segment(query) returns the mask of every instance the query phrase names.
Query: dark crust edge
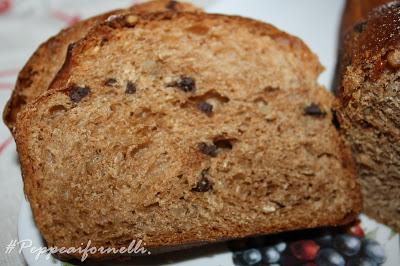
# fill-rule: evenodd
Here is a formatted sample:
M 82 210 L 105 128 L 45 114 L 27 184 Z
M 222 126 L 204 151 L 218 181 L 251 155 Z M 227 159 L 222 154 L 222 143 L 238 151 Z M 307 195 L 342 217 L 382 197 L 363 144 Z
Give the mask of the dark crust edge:
M 400 1 L 386 1 L 387 3 L 377 7 L 370 12 L 363 20 L 359 20 L 353 27 L 342 28 L 346 32 L 343 32 L 343 42 L 340 48 L 340 53 L 339 57 L 340 63 L 337 71 L 338 81 L 338 85 L 335 89 L 337 98 L 335 104 L 338 114 L 339 121 L 343 123 L 343 110 L 351 100 L 353 91 L 344 92 L 344 85 L 343 83 L 347 68 L 352 66 L 353 70 L 360 70 L 365 80 L 378 80 L 383 72 L 389 70 L 393 70 L 387 64 L 386 54 L 391 51 L 400 48 Z M 373 217 L 380 222 L 388 225 L 394 228 L 395 230 L 400 231 L 400 227 L 387 217 L 383 217 L 373 210 L 363 209 L 366 214 Z
M 272 39 L 284 38 L 289 40 L 291 47 L 299 46 L 303 52 L 301 56 L 305 57 L 306 62 L 318 60 L 317 58 L 303 41 L 298 38 L 280 30 L 270 24 L 255 20 L 238 16 L 232 16 L 217 14 L 210 14 L 190 12 L 156 12 L 147 14 L 127 13 L 115 16 L 91 29 L 91 31 L 82 39 L 78 42 L 72 45 L 68 52 L 66 59 L 63 65 L 56 75 L 49 87 L 49 90 L 56 90 L 64 88 L 68 85 L 66 81 L 74 65 L 74 57 L 86 49 L 96 44 L 100 36 L 118 28 L 133 27 L 142 23 L 145 24 L 153 20 L 170 20 L 184 16 L 192 16 L 192 18 L 202 19 L 207 18 L 219 18 L 223 20 L 234 20 L 253 28 L 260 32 L 261 35 L 269 35 Z M 128 23 L 125 19 L 130 16 L 134 16 L 138 17 L 138 21 L 134 23 Z M 318 73 L 322 72 L 323 68 L 318 61 Z
M 332 227 L 338 227 L 348 225 L 357 220 L 358 212 L 353 211 L 348 213 L 339 219 L 326 220 L 320 223 L 318 227 L 310 226 L 303 226 L 294 228 L 292 227 L 285 227 L 273 228 L 268 231 L 256 232 L 253 234 L 239 234 L 233 237 L 222 237 L 214 239 L 203 240 L 182 242 L 175 245 L 163 246 L 156 246 L 146 245 L 145 248 L 152 253 L 150 255 L 158 255 L 171 252 L 181 251 L 212 244 L 216 244 L 233 240 L 243 239 L 269 235 L 273 235 L 285 232 L 292 232 L 300 230 L 305 230 L 317 228 Z M 88 256 L 88 261 L 100 261 L 120 259 L 129 258 L 133 259 L 139 256 L 149 256 L 146 254 L 142 255 L 106 254 L 99 254 L 97 253 L 92 255 Z M 58 253 L 52 254 L 58 259 L 65 261 L 76 259 L 80 259 L 80 254 L 67 255 Z M 114 246 L 114 248 L 120 248 L 128 245 L 122 245 L 120 246 Z
M 10 130 L 13 135 L 14 133 L 17 116 L 21 109 L 22 109 L 28 104 L 21 100 L 20 93 L 28 89 L 36 89 L 29 85 L 25 85 L 24 80 L 29 79 L 32 74 L 32 70 L 34 73 L 43 62 L 43 54 L 48 57 L 50 49 L 60 49 L 64 43 L 64 39 L 75 33 L 79 32 L 83 28 L 91 28 L 95 26 L 110 17 L 110 16 L 119 15 L 130 12 L 146 12 L 147 9 L 156 7 L 159 5 L 168 7 L 170 0 L 159 0 L 136 4 L 126 9 L 117 9 L 80 21 L 74 25 L 61 31 L 40 45 L 31 56 L 20 71 L 16 80 L 16 84 L 12 93 L 4 108 L 2 117 L 4 122 Z M 170 11 L 183 11 L 188 10 L 198 12 L 202 12 L 201 9 L 189 3 L 175 2 L 174 9 Z M 86 29 L 84 35 L 88 33 Z M 43 75 L 40 72 L 39 75 Z
M 52 46 L 56 46 L 56 49 L 60 49 L 59 44 L 63 42 L 63 40 L 66 36 L 71 35 L 78 31 L 83 27 L 94 26 L 99 22 L 106 19 L 110 16 L 123 12 L 123 9 L 117 9 L 100 15 L 83 20 L 79 22 L 71 27 L 62 30 L 54 36 L 50 38 L 39 46 L 31 56 L 20 71 L 17 77 L 16 84 L 12 93 L 4 108 L 3 115 L 3 120 L 12 133 L 14 132 L 17 115 L 25 104 L 21 104 L 19 97 L 20 93 L 32 87 L 24 85 L 24 80 L 30 77 L 32 74 L 31 72 L 38 68 L 37 66 L 42 63 L 42 55 L 48 53 Z
M 87 36 L 69 49 L 68 55 L 64 64 L 56 76 L 49 91 L 42 95 L 21 112 L 17 121 L 15 137 L 17 144 L 17 149 L 20 157 L 25 193 L 30 200 L 35 199 L 35 193 L 32 189 L 35 180 L 31 162 L 34 159 L 29 157 L 28 138 L 28 128 L 30 117 L 36 114 L 36 106 L 58 92 L 68 92 L 68 84 L 63 84 L 69 74 L 74 63 L 73 56 L 78 54 L 96 40 L 97 35 L 101 36 L 105 32 L 123 27 L 132 27 L 132 24 L 126 24 L 126 17 L 132 14 L 125 14 L 127 15 L 118 16 L 111 20 L 103 23 L 91 30 Z M 273 38 L 284 38 L 290 40 L 297 49 L 302 50 L 302 55 L 311 60 L 316 60 L 315 56 L 304 43 L 298 38 L 281 31 L 269 24 L 237 16 L 229 16 L 213 14 L 183 13 L 175 13 L 165 12 L 142 15 L 138 17 L 140 19 L 134 24 L 146 23 L 153 20 L 168 20 L 183 16 L 201 18 L 210 18 L 226 20 L 234 20 L 258 31 L 263 34 L 267 34 Z M 361 209 L 361 196 L 356 186 L 356 189 L 347 191 L 349 197 L 352 201 L 352 208 L 344 212 L 338 213 L 334 216 L 319 221 L 319 224 L 296 224 L 293 226 L 286 226 L 263 229 L 253 234 L 242 234 L 238 233 L 232 238 L 241 238 L 259 235 L 312 228 L 319 226 L 337 226 L 347 224 L 356 218 Z M 188 246 L 206 243 L 214 243 L 222 240 L 220 239 L 207 239 L 192 242 L 188 241 L 185 242 L 181 241 L 175 245 L 163 246 L 145 246 L 151 251 L 156 251 L 164 252 L 184 248 Z M 350 161 L 350 163 L 344 166 L 346 175 L 344 178 L 353 180 L 355 176 L 355 172 L 349 151 L 338 138 L 338 144 L 341 148 L 342 162 Z M 36 221 L 39 211 L 34 205 L 30 205 Z M 90 257 L 94 259 L 99 259 L 110 258 L 109 254 Z M 80 258 L 76 256 L 63 257 L 56 255 L 56 256 L 65 260 L 65 259 Z M 231 238 L 224 238 L 223 240 L 227 240 Z
M 340 66 L 338 67 L 339 83 L 336 89 L 336 94 L 344 107 L 351 100 L 351 91 L 349 96 L 344 94 L 343 81 L 347 68 L 360 69 L 363 73 L 365 79 L 373 80 L 377 80 L 384 71 L 391 68 L 388 65 L 386 56 L 388 52 L 395 50 L 400 48 L 400 1 L 394 1 L 378 7 L 371 11 L 365 21 L 360 21 L 363 25 L 361 33 L 353 29 L 345 33 L 341 50 Z

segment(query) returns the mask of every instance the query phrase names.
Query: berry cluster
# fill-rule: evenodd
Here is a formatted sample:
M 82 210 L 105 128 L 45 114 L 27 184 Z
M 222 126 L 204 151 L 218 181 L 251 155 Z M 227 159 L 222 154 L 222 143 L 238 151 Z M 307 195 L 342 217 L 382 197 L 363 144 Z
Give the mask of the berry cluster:
M 270 237 L 256 238 L 250 239 L 245 242 L 232 242 L 230 246 L 233 252 L 233 260 L 235 265 L 240 266 L 262 266 L 264 265 L 275 266 L 377 266 L 383 264 L 386 258 L 382 247 L 374 240 L 366 238 L 363 231 L 359 225 L 355 225 L 349 228 L 335 229 L 309 230 L 285 234 L 281 234 Z

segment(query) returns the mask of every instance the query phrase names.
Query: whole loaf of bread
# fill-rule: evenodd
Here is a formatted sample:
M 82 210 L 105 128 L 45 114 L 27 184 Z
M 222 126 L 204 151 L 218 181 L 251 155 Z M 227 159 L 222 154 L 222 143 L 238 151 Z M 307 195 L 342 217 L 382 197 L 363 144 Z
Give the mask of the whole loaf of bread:
M 365 20 L 358 23 L 344 36 L 341 63 L 340 85 L 337 89 L 338 103 L 337 113 L 341 128 L 347 140 L 351 144 L 353 153 L 356 160 L 363 191 L 365 212 L 379 221 L 387 224 L 400 231 L 400 1 L 395 1 L 374 9 Z

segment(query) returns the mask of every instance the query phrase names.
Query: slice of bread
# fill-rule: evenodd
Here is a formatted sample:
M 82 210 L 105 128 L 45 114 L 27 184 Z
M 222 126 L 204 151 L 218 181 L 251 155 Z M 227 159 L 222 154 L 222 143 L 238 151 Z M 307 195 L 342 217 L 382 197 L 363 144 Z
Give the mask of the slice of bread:
M 348 33 L 344 41 L 342 64 L 342 74 L 340 80 L 340 86 L 337 91 L 338 99 L 338 118 L 340 122 L 342 131 L 351 145 L 357 163 L 364 196 L 364 208 L 366 213 L 379 221 L 387 224 L 400 232 L 400 92 L 400 0 L 378 8 L 369 15 L 367 20 L 356 25 L 353 31 Z
M 44 92 L 46 91 L 54 77 L 64 62 L 68 45 L 84 37 L 89 30 L 95 25 L 113 15 L 124 13 L 129 11 L 139 13 L 165 11 L 199 11 L 201 10 L 188 3 L 184 3 L 168 0 L 156 0 L 132 6 L 131 8 L 111 11 L 82 21 L 69 28 L 65 29 L 42 44 L 37 49 L 19 73 L 14 91 L 4 110 L 3 119 L 11 131 L 13 131 L 18 112 L 23 109 L 26 104 L 31 102 Z
M 129 244 L 132 239 L 143 240 L 151 251 L 155 249 L 313 227 L 344 224 L 354 219 L 360 209 L 360 195 L 349 150 L 344 147 L 332 120 L 331 108 L 333 96 L 317 84 L 317 77 L 322 69 L 317 58 L 302 41 L 267 24 L 240 17 L 194 13 L 173 13 L 167 12 L 141 16 L 127 15 L 117 17 L 93 29 L 86 37 L 71 48 L 66 62 L 54 81 L 49 91 L 22 111 L 17 121 L 16 138 L 24 179 L 24 188 L 31 205 L 36 224 L 49 246 L 77 246 L 90 240 L 94 246 L 120 247 Z M 92 257 L 104 256 L 96 253 Z

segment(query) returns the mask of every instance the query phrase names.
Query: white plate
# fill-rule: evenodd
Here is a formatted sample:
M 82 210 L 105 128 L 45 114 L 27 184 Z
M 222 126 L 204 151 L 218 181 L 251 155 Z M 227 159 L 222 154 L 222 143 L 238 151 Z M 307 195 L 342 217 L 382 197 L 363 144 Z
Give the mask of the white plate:
M 234 262 L 233 258 L 241 255 L 255 246 L 257 250 L 262 250 L 262 248 L 284 241 L 288 247 L 282 255 L 286 257 L 292 246 L 291 241 L 300 241 L 304 239 L 315 241 L 316 237 L 311 237 L 316 230 L 309 230 L 301 234 L 299 239 L 298 233 L 286 233 L 271 237 L 266 236 L 248 240 L 238 241 L 229 244 L 223 243 L 210 246 L 200 247 L 195 249 L 176 252 L 155 257 L 150 257 L 138 259 L 133 259 L 129 262 L 123 263 L 118 263 L 114 262 L 111 264 L 104 263 L 101 265 L 154 265 L 195 266 L 211 265 L 228 266 L 236 266 L 243 265 Z M 23 241 L 26 248 L 21 249 L 24 257 L 29 266 L 66 266 L 72 264 L 59 261 L 48 254 L 41 254 L 41 255 L 31 249 L 45 247 L 41 236 L 34 223 L 29 203 L 24 199 L 21 206 L 18 224 L 18 232 L 19 242 Z M 400 266 L 399 241 L 399 235 L 394 233 L 391 229 L 370 219 L 361 214 L 361 230 L 366 234 L 362 239 L 371 239 L 378 242 L 384 253 L 385 257 L 385 261 L 384 266 Z M 273 244 L 262 244 L 269 241 L 270 238 Z M 235 249 L 231 246 L 239 246 L 239 249 Z M 281 264 L 269 264 L 277 266 Z M 288 266 L 297 264 L 285 264 Z M 257 252 L 253 255 L 257 256 Z M 304 238 L 300 237 L 307 236 Z
M 193 0 L 196 4 L 205 8 L 207 12 L 242 15 L 271 23 L 279 28 L 303 39 L 319 57 L 326 70 L 320 77 L 320 82 L 330 89 L 330 87 L 336 62 L 337 40 L 337 34 L 343 2 L 342 0 L 304 0 L 300 1 L 288 0 L 213 0 Z M 149 265 L 153 263 L 160 265 L 168 264 L 173 265 L 235 265 L 233 258 L 242 256 L 244 251 L 252 247 L 252 243 L 248 243 L 242 249 L 235 253 L 231 251 L 225 244 L 221 244 L 168 255 L 149 260 L 131 261 L 132 265 L 144 264 Z M 390 229 L 369 219 L 365 216 L 361 216 L 361 226 L 367 237 L 376 240 L 384 250 L 386 257 L 384 265 L 389 266 L 400 266 L 399 236 Z M 19 240 L 32 240 L 31 247 L 43 247 L 44 243 L 34 223 L 29 204 L 24 200 L 21 207 L 18 224 Z M 51 257 L 47 260 L 47 254 L 36 257 L 38 253 L 32 253 L 30 249 L 26 248 L 21 251 L 29 266 L 62 266 L 63 263 Z M 251 250 L 244 254 L 249 256 L 255 260 L 259 254 L 257 250 Z M 290 242 L 292 234 L 278 235 Z M 268 241 L 268 237 L 261 240 Z M 257 239 L 252 242 L 261 241 Z M 288 247 L 286 252 L 292 248 Z

